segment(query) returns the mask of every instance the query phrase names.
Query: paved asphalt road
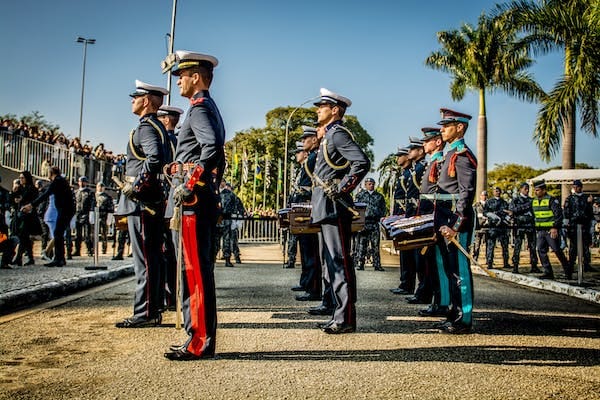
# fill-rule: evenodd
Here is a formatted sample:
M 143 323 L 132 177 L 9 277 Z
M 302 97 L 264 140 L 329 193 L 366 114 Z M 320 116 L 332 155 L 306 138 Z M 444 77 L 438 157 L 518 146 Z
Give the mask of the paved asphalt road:
M 219 322 L 217 359 L 180 363 L 169 362 L 162 355 L 169 345 L 183 341 L 184 333 L 174 329 L 174 313 L 166 314 L 163 327 L 127 330 L 114 328 L 114 323 L 130 314 L 133 285 L 131 278 L 112 283 L 76 300 L 15 318 L 9 315 L 0 319 L 0 399 L 329 399 L 600 399 L 600 306 L 557 294 L 537 291 L 476 275 L 475 334 L 462 336 L 446 336 L 431 328 L 436 319 L 416 317 L 419 306 L 407 304 L 402 296 L 393 295 L 387 290 L 397 285 L 398 269 L 389 269 L 381 274 L 370 270 L 359 272 L 358 333 L 335 336 L 325 335 L 314 324 L 323 319 L 305 313 L 308 304 L 295 301 L 289 288 L 297 282 L 299 269 L 283 270 L 280 264 L 244 264 L 234 268 L 217 267 Z

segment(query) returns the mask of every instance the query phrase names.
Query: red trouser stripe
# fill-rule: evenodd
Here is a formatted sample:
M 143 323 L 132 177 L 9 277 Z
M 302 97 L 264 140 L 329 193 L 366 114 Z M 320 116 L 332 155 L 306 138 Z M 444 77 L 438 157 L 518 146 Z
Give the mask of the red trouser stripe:
M 196 355 L 200 355 L 203 347 L 207 339 L 205 313 L 204 290 L 201 272 L 201 265 L 197 248 L 198 244 L 196 233 L 196 215 L 184 215 L 182 219 L 182 235 L 185 265 L 185 273 L 189 294 L 189 299 L 190 303 L 189 307 L 192 337 L 187 349 L 190 352 Z

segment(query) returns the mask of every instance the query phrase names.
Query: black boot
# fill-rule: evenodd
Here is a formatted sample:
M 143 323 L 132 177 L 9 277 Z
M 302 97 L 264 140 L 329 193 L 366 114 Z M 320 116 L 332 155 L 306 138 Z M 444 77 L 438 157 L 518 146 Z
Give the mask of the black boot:
M 235 266 L 231 263 L 230 258 L 231 257 L 225 257 L 225 267 L 233 267 Z

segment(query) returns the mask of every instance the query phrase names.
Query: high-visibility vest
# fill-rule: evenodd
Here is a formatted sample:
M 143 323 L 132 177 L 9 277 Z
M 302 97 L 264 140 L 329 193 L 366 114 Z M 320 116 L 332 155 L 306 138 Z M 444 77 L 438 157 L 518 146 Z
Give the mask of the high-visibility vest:
M 552 228 L 554 225 L 554 214 L 550 207 L 550 202 L 551 198 L 548 194 L 541 199 L 534 198 L 532 204 L 533 209 L 535 218 L 535 227 L 545 229 Z

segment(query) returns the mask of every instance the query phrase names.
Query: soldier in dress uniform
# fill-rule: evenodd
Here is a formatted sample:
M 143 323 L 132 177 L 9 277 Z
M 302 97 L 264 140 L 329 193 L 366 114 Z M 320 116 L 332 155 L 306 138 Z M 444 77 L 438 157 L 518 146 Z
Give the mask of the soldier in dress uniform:
M 439 123 L 443 140 L 447 143 L 448 149 L 441 167 L 438 182 L 438 191 L 436 195 L 434 216 L 436 229 L 439 233 L 438 245 L 449 282 L 450 294 L 450 306 L 446 321 L 439 325 L 441 332 L 452 334 L 469 333 L 472 327 L 473 283 L 469 260 L 450 239 L 455 239 L 465 250 L 469 247 L 475 217 L 472 206 L 475 194 L 477 160 L 463 139 L 472 116 L 447 109 L 441 108 L 442 119 Z
M 355 201 L 364 203 L 366 204 L 365 217 L 365 226 L 363 230 L 357 233 L 357 246 L 356 255 L 354 258 L 357 270 L 364 270 L 365 259 L 368 247 L 372 252 L 373 267 L 375 271 L 384 271 L 381 265 L 380 252 L 380 236 L 379 221 L 388 214 L 384 196 L 375 190 L 375 180 L 369 177 L 364 180 L 364 190 L 360 191 L 356 196 Z
M 319 241 L 318 234 L 304 234 L 297 235 L 300 253 L 300 259 L 302 268 L 299 283 L 299 285 L 305 293 L 294 296 L 297 301 L 316 301 L 322 299 L 322 269 L 321 258 L 319 252 Z M 303 132 L 298 150 L 306 154 L 306 158 L 301 164 L 294 186 L 294 192 L 292 196 L 291 202 L 296 203 L 310 203 L 312 194 L 312 178 L 316 163 L 318 144 L 317 132 L 316 128 L 306 126 L 302 126 Z M 333 304 L 330 292 L 329 294 L 330 298 L 329 305 Z
M 567 222 L 567 236 L 569 240 L 569 262 L 571 271 L 575 270 L 574 269 L 578 251 L 577 225 L 581 225 L 583 250 L 583 265 L 584 271 L 592 271 L 590 266 L 591 258 L 590 248 L 592 240 L 591 231 L 591 224 L 594 219 L 593 210 L 593 196 L 583 194 L 583 185 L 581 180 L 574 180 L 572 187 L 572 194 L 566 198 L 564 206 L 564 217 Z
M 348 98 L 323 88 L 320 92 L 320 99 L 316 102 L 318 125 L 325 128 L 317 155 L 313 180 L 315 184 L 311 197 L 312 211 L 311 217 L 313 222 L 321 225 L 320 237 L 322 242 L 323 258 L 329 273 L 329 280 L 335 299 L 335 308 L 331 320 L 321 326 L 324 332 L 331 334 L 353 333 L 356 329 L 356 275 L 350 255 L 351 225 L 353 216 L 351 191 L 358 186 L 370 168 L 370 161 L 359 145 L 355 142 L 349 130 L 343 126 L 342 119 L 351 102 Z
M 508 211 L 512 218 L 516 226 L 514 238 L 514 247 L 512 260 L 513 264 L 513 273 L 519 273 L 519 261 L 523 242 L 526 238 L 530 257 L 531 273 L 537 273 L 541 272 L 537 266 L 537 258 L 535 246 L 535 220 L 532 205 L 532 200 L 529 196 L 529 184 L 524 182 L 520 184 L 519 195 L 510 202 Z
M 400 168 L 398 175 L 394 192 L 394 196 L 393 215 L 406 215 L 407 207 L 407 195 L 408 185 L 412 178 L 410 170 L 411 164 L 409 157 L 409 149 L 404 147 L 400 147 L 395 154 L 397 158 L 397 163 Z M 397 288 L 389 289 L 393 294 L 410 295 L 414 293 L 414 282 L 412 287 L 408 286 L 408 282 L 406 279 L 406 268 L 410 268 L 410 265 L 414 265 L 414 252 L 402 250 L 399 252 L 400 270 L 400 283 Z
M 303 166 L 306 161 L 309 153 L 305 150 L 302 142 L 298 141 L 294 150 L 296 162 L 298 163 L 298 172 L 296 175 L 296 181 L 288 198 L 287 207 L 291 207 L 295 203 L 299 203 L 304 201 L 307 194 L 297 185 L 297 180 L 302 178 Z M 288 231 L 287 246 L 287 261 L 284 266 L 284 268 L 289 269 L 295 268 L 296 258 L 298 251 L 298 235 L 293 234 L 289 229 Z M 292 288 L 293 291 L 304 291 L 304 288 L 300 285 L 299 285 Z M 308 196 L 308 201 L 310 201 L 310 196 Z
M 429 162 L 423 174 L 420 189 L 419 211 L 422 215 L 434 213 L 434 205 L 433 201 L 438 189 L 437 185 L 439 176 L 440 169 L 444 159 L 443 154 L 445 143 L 442 138 L 440 129 L 433 127 L 422 127 L 423 137 L 422 136 L 424 152 L 430 156 Z M 419 315 L 424 316 L 447 316 L 450 298 L 449 289 L 449 282 L 443 267 L 443 262 L 438 246 L 428 246 L 422 256 L 424 265 L 424 282 L 431 286 L 432 298 L 432 303 L 425 309 L 419 310 Z
M 164 196 L 163 187 L 160 177 L 164 163 L 164 146 L 166 138 L 166 130 L 157 117 L 156 113 L 163 101 L 163 96 L 168 93 L 166 89 L 136 80 L 136 90 L 130 94 L 133 113 L 139 117 L 139 125 L 130 133 L 127 149 L 127 160 L 124 181 L 115 216 L 127 216 L 128 230 L 132 249 L 135 275 L 137 284 L 135 289 L 133 315 L 116 324 L 117 328 L 132 328 L 160 325 L 164 298 L 164 286 L 161 286 L 164 263 L 162 255 L 164 206 Z
M 425 160 L 425 153 L 423 145 L 423 141 L 419 138 L 409 137 L 409 158 L 412 164 L 410 170 L 411 178 L 407 186 L 407 194 L 406 217 L 412 217 L 423 212 L 418 209 L 420 194 L 420 187 L 427 164 Z M 407 302 L 411 304 L 430 304 L 432 297 L 432 288 L 425 279 L 425 262 L 420 249 L 412 249 L 413 255 L 410 259 L 409 265 L 415 265 L 404 270 L 408 272 L 404 280 L 409 281 L 408 286 L 415 287 L 415 279 L 418 278 L 418 284 L 413 296 L 406 297 Z
M 563 218 L 563 212 L 559 200 L 547 194 L 545 180 L 533 181 L 535 197 L 532 202 L 532 206 L 535 218 L 536 238 L 536 247 L 540 262 L 545 272 L 538 278 L 543 279 L 554 279 L 554 273 L 548 255 L 549 247 L 553 250 L 562 265 L 565 276 L 568 280 L 572 278 L 572 271 L 560 245 L 560 237 L 559 233 L 562 228 Z
M 89 256 L 93 256 L 93 250 L 92 231 L 89 216 L 90 212 L 94 210 L 94 192 L 87 186 L 88 180 L 86 176 L 81 176 L 78 180 L 79 187 L 75 193 L 76 210 L 75 215 L 76 231 L 75 250 L 72 254 L 72 256 L 81 256 L 80 250 L 82 242 L 85 242 Z
M 184 175 L 183 179 L 174 178 L 166 213 L 167 217 L 173 217 L 175 204 L 181 209 L 181 238 L 184 256 L 183 291 L 183 307 L 184 325 L 188 337 L 184 344 L 171 346 L 164 355 L 168 360 L 183 361 L 214 357 L 216 345 L 217 313 L 214 273 L 214 244 L 217 220 L 220 212 L 218 187 L 221 181 L 225 166 L 225 128 L 219 111 L 209 92 L 213 77 L 213 69 L 219 64 L 215 57 L 199 53 L 184 51 L 175 52 L 177 64 L 172 68 L 173 75 L 178 77 L 177 83 L 181 96 L 190 99 L 190 105 L 179 133 L 173 173 Z
M 165 287 L 165 301 L 167 310 L 174 310 L 176 301 L 176 280 L 177 258 L 176 250 L 178 243 L 177 235 L 173 235 L 172 231 L 169 227 L 169 218 L 164 218 L 163 241 L 163 251 L 165 267 L 161 280 L 161 286 Z M 179 122 L 180 117 L 183 112 L 181 108 L 165 105 L 161 105 L 157 113 L 158 120 L 162 122 L 167 132 L 167 139 L 164 147 L 165 163 L 168 164 L 174 161 L 176 147 L 177 145 L 177 134 L 175 130 Z M 165 199 L 167 199 L 170 188 L 167 182 L 163 182 L 165 193 Z
M 486 245 L 486 262 L 489 269 L 493 268 L 494 250 L 497 239 L 500 243 L 502 251 L 503 269 L 512 268 L 509 263 L 508 244 L 508 227 L 505 222 L 508 208 L 508 203 L 501 197 L 502 191 L 498 186 L 494 190 L 494 196 L 485 203 L 484 208 L 484 212 L 489 222 L 489 230 Z
M 161 105 L 157 113 L 158 120 L 162 122 L 167 132 L 167 137 L 168 139 L 165 143 L 165 163 L 171 163 L 174 159 L 177 143 L 177 134 L 175 130 L 179 122 L 180 116 L 184 112 L 181 108 L 165 105 Z

